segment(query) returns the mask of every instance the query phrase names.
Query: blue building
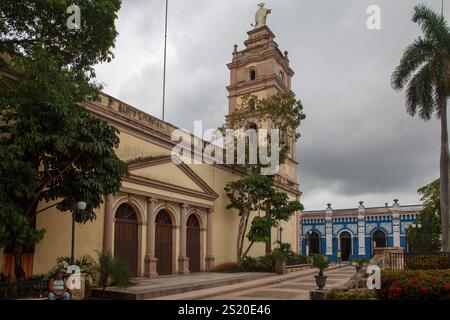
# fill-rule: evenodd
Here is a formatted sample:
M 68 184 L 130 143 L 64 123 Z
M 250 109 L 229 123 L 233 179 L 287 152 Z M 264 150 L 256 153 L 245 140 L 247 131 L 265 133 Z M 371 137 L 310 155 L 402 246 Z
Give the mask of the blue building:
M 305 255 L 310 255 L 319 253 L 327 256 L 332 261 L 337 261 L 337 254 L 340 249 L 342 261 L 349 261 L 360 258 L 370 259 L 373 255 L 373 249 L 386 247 L 403 248 L 407 253 L 406 231 L 409 227 L 413 226 L 423 208 L 421 205 L 409 206 L 400 206 L 397 199 L 392 206 L 372 208 L 366 208 L 361 201 L 358 208 L 353 209 L 333 210 L 331 203 L 326 210 L 302 212 L 299 219 L 299 252 Z

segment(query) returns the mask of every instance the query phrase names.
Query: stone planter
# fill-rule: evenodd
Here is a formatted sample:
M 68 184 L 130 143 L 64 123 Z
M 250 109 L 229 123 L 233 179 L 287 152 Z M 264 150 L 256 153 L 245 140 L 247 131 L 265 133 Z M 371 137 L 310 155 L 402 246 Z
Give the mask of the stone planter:
M 322 290 L 324 289 L 326 285 L 326 281 L 328 277 L 326 276 L 315 275 L 316 283 L 320 290 Z
M 277 262 L 276 264 L 275 262 L 274 269 L 275 273 L 279 274 L 283 274 L 286 273 L 286 262 Z

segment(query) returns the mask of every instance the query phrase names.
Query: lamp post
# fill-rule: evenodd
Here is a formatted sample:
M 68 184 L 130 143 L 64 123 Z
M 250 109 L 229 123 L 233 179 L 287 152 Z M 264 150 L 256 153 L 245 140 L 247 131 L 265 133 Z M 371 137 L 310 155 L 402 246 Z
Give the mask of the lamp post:
M 282 232 L 284 231 L 283 227 L 280 227 L 279 231 L 280 241 L 279 239 L 280 242 L 280 246 L 282 243 Z
M 75 240 L 75 227 L 76 223 L 75 218 L 75 212 L 78 211 L 85 211 L 87 206 L 86 202 L 80 201 L 81 202 L 77 202 L 74 206 L 74 210 L 72 213 L 72 234 L 71 253 L 71 260 L 72 266 L 75 262 L 75 256 L 74 252 Z
M 310 238 L 312 234 L 312 233 L 311 229 L 309 232 L 308 230 L 307 236 L 306 251 L 306 256 L 309 256 L 310 254 L 310 240 L 311 240 Z

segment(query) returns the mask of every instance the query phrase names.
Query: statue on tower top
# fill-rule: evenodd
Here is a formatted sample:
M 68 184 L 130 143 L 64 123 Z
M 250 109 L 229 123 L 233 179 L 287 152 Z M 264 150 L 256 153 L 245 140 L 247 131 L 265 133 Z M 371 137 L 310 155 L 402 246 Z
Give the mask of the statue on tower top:
M 258 4 L 259 9 L 257 10 L 255 18 L 255 22 L 254 29 L 256 29 L 266 25 L 267 17 L 271 12 L 273 10 L 265 8 L 265 4 L 263 3 L 259 3 L 261 4 Z

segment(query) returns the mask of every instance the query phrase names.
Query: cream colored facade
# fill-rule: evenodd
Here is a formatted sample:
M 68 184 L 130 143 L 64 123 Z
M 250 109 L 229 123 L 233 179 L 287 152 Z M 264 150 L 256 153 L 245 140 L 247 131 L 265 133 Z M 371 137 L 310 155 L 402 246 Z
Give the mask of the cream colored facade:
M 177 128 L 103 93 L 100 101 L 84 103 L 84 107 L 94 115 L 106 120 L 120 131 L 120 145 L 116 152 L 121 159 L 128 162 L 130 167 L 130 176 L 124 179 L 119 194 L 110 195 L 96 212 L 97 220 L 76 227 L 75 254 L 77 258 L 87 255 L 96 258 L 97 252 L 110 250 L 114 253 L 116 245 L 116 213 L 119 207 L 126 203 L 135 211 L 137 218 L 137 260 L 136 275 L 150 277 L 157 276 L 156 239 L 156 217 L 162 209 L 169 214 L 172 222 L 171 243 L 171 273 L 190 273 L 189 259 L 187 255 L 186 222 L 194 214 L 199 223 L 200 235 L 200 271 L 210 271 L 217 265 L 236 261 L 236 243 L 239 218 L 237 213 L 225 209 L 228 200 L 224 190 L 227 183 L 240 177 L 227 165 L 175 165 L 170 156 L 175 143 L 171 141 L 171 133 Z M 261 97 L 267 97 L 281 91 L 290 92 L 292 72 L 286 53 L 282 55 L 273 39 L 275 35 L 265 26 L 250 32 L 245 51 L 233 53 L 233 62 L 229 65 L 231 77 L 229 90 L 230 112 L 235 110 L 237 102 L 243 94 L 254 93 Z M 50 209 L 37 217 L 37 227 L 47 229 L 46 237 L 35 248 L 33 270 L 35 274 L 47 273 L 54 265 L 57 257 L 71 255 L 71 213 L 61 213 L 54 209 Z M 279 188 L 287 193 L 291 199 L 298 199 L 300 195 L 296 168 L 295 149 L 293 155 L 276 180 Z M 289 222 L 282 222 L 279 229 L 273 229 L 272 241 L 281 240 L 292 244 L 293 249 L 298 248 L 298 222 L 296 214 Z M 265 244 L 254 245 L 250 255 L 255 256 L 265 255 Z M 247 79 L 248 73 L 251 68 L 257 69 L 256 80 Z M 50 204 L 42 203 L 39 208 L 45 208 Z

